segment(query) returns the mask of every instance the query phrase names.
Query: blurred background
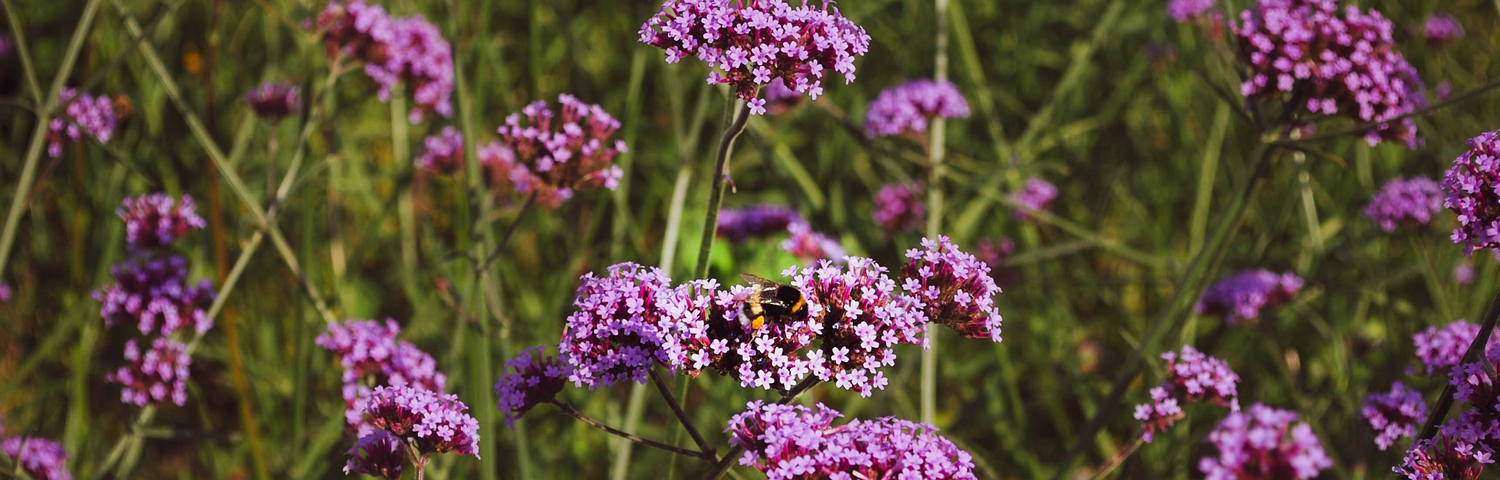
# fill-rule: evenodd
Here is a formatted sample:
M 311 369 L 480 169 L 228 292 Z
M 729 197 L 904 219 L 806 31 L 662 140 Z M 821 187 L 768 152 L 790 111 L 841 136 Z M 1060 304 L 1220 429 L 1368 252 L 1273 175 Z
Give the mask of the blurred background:
M 974 115 L 947 124 L 948 170 L 942 231 L 971 253 L 984 241 L 1014 240 L 1016 251 L 994 270 L 1003 287 L 1004 343 L 965 340 L 939 329 L 937 427 L 976 458 L 982 479 L 1050 477 L 1099 404 L 1252 162 L 1258 135 L 1215 90 L 1238 91 L 1222 28 L 1171 22 L 1164 1 L 1083 0 L 1063 2 L 949 0 L 948 74 L 968 99 Z M 422 14 L 454 45 L 478 142 L 496 140 L 494 129 L 527 103 L 569 93 L 612 112 L 631 151 L 617 158 L 626 175 L 619 189 L 581 192 L 560 208 L 524 217 L 486 292 L 503 307 L 477 321 L 456 302 L 469 275 L 463 179 L 421 173 L 411 165 L 425 137 L 460 123 L 457 116 L 407 124 L 404 104 L 376 100 L 373 82 L 357 71 L 343 76 L 324 104 L 329 114 L 307 141 L 307 160 L 277 222 L 307 276 L 339 318 L 396 319 L 407 339 L 434 355 L 450 386 L 483 421 L 481 443 L 493 443 L 493 456 L 442 458 L 431 473 L 441 478 L 607 478 L 616 457 L 614 438 L 542 405 L 511 430 L 497 420 L 492 386 L 503 362 L 528 345 L 556 346 L 580 276 L 625 261 L 661 266 L 671 198 L 685 164 L 687 195 L 670 273 L 676 282 L 690 279 L 700 239 L 714 148 L 724 124 L 725 91 L 704 83 L 709 67 L 692 60 L 667 66 L 661 50 L 637 42 L 637 32 L 659 3 L 584 1 L 432 2 L 378 1 L 396 16 Z M 92 292 L 112 282 L 109 267 L 124 258 L 123 225 L 114 212 L 124 197 L 156 191 L 192 196 L 210 226 L 178 243 L 197 277 L 219 283 L 257 226 L 223 182 L 141 51 L 159 54 L 185 98 L 263 206 L 270 140 L 275 139 L 282 173 L 305 120 L 297 115 L 275 126 L 256 118 L 240 97 L 263 81 L 297 83 L 307 99 L 329 72 L 325 47 L 305 25 L 325 4 L 298 0 L 103 1 L 66 85 L 112 96 L 123 115 L 110 143 L 90 142 L 42 162 L 8 266 L 0 275 L 15 291 L 0 311 L 0 405 L 7 433 L 28 432 L 62 441 L 77 477 L 92 475 L 138 415 L 102 377 L 120 362 L 121 332 L 104 329 Z M 1446 238 L 1455 221 L 1445 212 L 1427 228 L 1386 234 L 1359 212 L 1386 179 L 1415 176 L 1438 179 L 1471 136 L 1500 126 L 1500 106 L 1492 93 L 1419 118 L 1420 149 L 1343 137 L 1279 156 L 1212 277 L 1259 267 L 1303 276 L 1307 285 L 1292 302 L 1251 324 L 1227 325 L 1217 316 L 1192 316 L 1160 345 L 1165 350 L 1192 343 L 1229 362 L 1242 377 L 1241 399 L 1298 411 L 1311 424 L 1337 465 L 1322 478 L 1384 478 L 1402 454 L 1377 451 L 1358 411 L 1365 395 L 1400 379 L 1435 398 L 1442 380 L 1410 377 L 1413 332 L 1461 318 L 1478 321 L 1496 281 L 1496 262 L 1486 253 L 1469 260 Z M 165 407 L 104 478 L 252 478 L 257 453 L 275 478 L 337 477 L 354 438 L 345 431 L 338 360 L 311 341 L 327 328 L 278 253 L 262 247 L 195 356 L 188 405 Z M 927 180 L 925 145 L 905 139 L 870 141 L 860 135 L 866 106 L 884 89 L 934 74 L 936 10 L 925 0 L 858 0 L 836 5 L 873 38 L 852 85 L 830 80 L 824 97 L 779 114 L 753 117 L 733 156 L 727 208 L 769 203 L 789 206 L 849 251 L 896 269 L 921 234 L 885 232 L 871 220 L 873 194 L 884 184 Z M 1496 54 L 1497 4 L 1472 0 L 1429 2 L 1369 0 L 1348 3 L 1384 12 L 1434 102 L 1500 77 Z M 1221 408 L 1193 405 L 1187 418 L 1124 463 L 1119 478 L 1191 478 Z M 36 114 L 15 52 L 0 57 L 0 198 L 13 198 Z M 50 84 L 88 1 L 19 1 L 12 4 L 43 85 Z M 917 420 L 918 348 L 906 348 L 888 372 L 891 385 L 867 398 L 824 386 L 805 396 L 860 419 L 888 415 Z M 686 407 L 713 445 L 724 445 L 724 423 L 749 400 L 775 397 L 710 373 L 691 381 Z M 742 271 L 771 278 L 802 261 L 780 249 L 783 236 L 715 245 L 710 276 L 735 283 Z M 1128 413 L 1161 378 L 1162 362 L 1152 361 L 1078 463 L 1084 476 L 1130 441 L 1138 426 Z M 1059 186 L 1052 218 L 1021 222 L 1003 198 L 1033 176 Z M 607 424 L 623 425 L 630 385 L 592 391 L 570 388 L 561 396 Z M 651 449 L 634 448 L 626 479 L 689 475 L 704 466 Z M 1423 43 L 1419 23 L 1430 14 L 1452 14 L 1468 34 L 1448 47 Z M 648 390 L 639 434 L 659 440 L 679 435 L 670 411 Z M 515 217 L 522 198 L 507 193 L 480 225 L 499 235 Z M 236 323 L 248 391 L 236 391 L 225 324 Z M 134 46 L 118 3 L 148 30 L 145 43 Z M 1473 265 L 1476 280 L 1462 285 L 1452 277 L 1458 264 Z M 1334 132 L 1352 125 L 1336 119 L 1319 127 Z M 1229 0 L 1219 7 L 1237 13 L 1247 2 Z

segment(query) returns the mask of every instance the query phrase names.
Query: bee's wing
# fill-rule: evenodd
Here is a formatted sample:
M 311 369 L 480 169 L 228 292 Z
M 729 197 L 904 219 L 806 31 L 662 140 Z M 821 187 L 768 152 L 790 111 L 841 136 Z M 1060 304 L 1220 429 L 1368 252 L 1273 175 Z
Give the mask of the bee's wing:
M 742 273 L 741 278 L 750 284 L 764 289 L 768 288 L 773 289 L 779 286 L 777 283 L 755 275 L 746 273 Z

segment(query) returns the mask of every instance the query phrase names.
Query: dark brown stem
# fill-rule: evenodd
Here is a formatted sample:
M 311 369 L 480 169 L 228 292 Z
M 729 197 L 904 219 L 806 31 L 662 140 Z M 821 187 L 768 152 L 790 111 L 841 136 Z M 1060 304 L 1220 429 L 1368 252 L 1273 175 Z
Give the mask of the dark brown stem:
M 585 415 L 566 403 L 559 401 L 550 402 L 567 414 L 589 425 L 638 444 L 663 450 L 680 455 L 707 460 L 712 458 L 710 453 L 690 450 L 660 442 L 643 438 L 606 425 Z
M 1484 320 L 1478 333 L 1466 351 L 1460 364 L 1467 363 L 1483 357 L 1484 345 L 1486 345 L 1500 316 L 1500 291 L 1497 291 L 1485 313 Z M 1439 425 L 1446 416 L 1454 401 L 1455 388 L 1451 382 L 1445 388 L 1429 417 L 1417 440 L 1429 439 L 1435 435 Z
M 705 480 L 716 480 L 725 474 L 733 464 L 744 451 L 744 447 L 735 445 L 714 466 L 712 470 L 701 478 Z M 783 405 L 789 403 L 821 381 L 813 376 L 809 376 L 790 390 L 776 403 Z
M 1123 449 L 1107 463 L 1101 466 L 1095 475 L 1090 478 L 1093 480 L 1102 480 L 1117 468 L 1144 443 L 1144 431 L 1142 434 L 1136 436 L 1134 440 Z
M 527 214 L 531 211 L 538 194 L 537 192 L 533 192 L 524 203 L 516 217 L 511 223 L 497 244 L 496 249 L 481 262 L 478 267 L 478 272 L 487 272 L 489 269 L 505 250 L 509 242 L 516 232 Z
M 707 453 L 712 461 L 719 461 L 714 448 L 709 446 L 670 390 L 660 376 L 654 366 L 650 371 L 650 377 L 653 384 L 667 402 L 674 414 L 687 431 L 701 451 Z

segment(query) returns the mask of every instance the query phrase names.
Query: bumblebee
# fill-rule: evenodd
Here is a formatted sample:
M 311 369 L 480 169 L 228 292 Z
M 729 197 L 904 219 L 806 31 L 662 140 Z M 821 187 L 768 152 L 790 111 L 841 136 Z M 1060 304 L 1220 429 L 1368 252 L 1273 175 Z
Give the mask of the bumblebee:
M 755 275 L 742 273 L 741 277 L 752 286 L 752 294 L 742 305 L 739 312 L 739 319 L 742 325 L 751 327 L 752 330 L 758 330 L 767 324 L 792 321 L 807 315 L 807 304 L 801 291 L 794 286 L 777 283 Z

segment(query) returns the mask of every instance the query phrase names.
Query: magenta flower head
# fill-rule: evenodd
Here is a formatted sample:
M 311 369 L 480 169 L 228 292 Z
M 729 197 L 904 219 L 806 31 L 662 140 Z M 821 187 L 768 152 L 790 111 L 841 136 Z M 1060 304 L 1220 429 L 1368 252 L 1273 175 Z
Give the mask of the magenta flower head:
M 1456 214 L 1460 226 L 1454 229 L 1450 238 L 1456 243 L 1463 244 L 1465 253 L 1471 255 L 1475 249 L 1500 249 L 1500 192 L 1500 182 L 1500 143 L 1495 132 L 1486 132 L 1469 140 L 1469 149 L 1454 159 L 1453 165 L 1446 173 L 1441 185 L 1446 194 L 1443 206 Z
M 1443 209 L 1443 192 L 1438 183 L 1427 178 L 1394 179 L 1383 185 L 1379 192 L 1372 197 L 1369 203 L 1363 211 L 1364 215 L 1375 221 L 1385 233 L 1389 233 L 1394 231 L 1398 225 L 1425 225 L 1431 220 L 1432 215 Z
M 947 326 L 966 338 L 984 338 L 998 343 L 1002 340 L 1001 329 L 1002 317 L 994 306 L 994 299 L 1001 291 L 990 275 L 990 267 L 973 256 L 962 251 L 945 236 L 939 236 L 936 241 L 924 237 L 921 249 L 908 249 L 905 254 L 909 260 L 902 268 L 902 289 L 910 296 L 916 298 L 927 320 Z
M 12 296 L 12 289 L 10 285 L 2 282 L 0 282 L 0 303 L 4 303 L 9 302 Z
M 817 335 L 821 340 L 819 348 L 807 354 L 814 375 L 821 380 L 832 382 L 839 388 L 855 391 L 868 398 L 874 389 L 883 389 L 889 380 L 880 368 L 895 364 L 894 346 L 901 344 L 916 344 L 926 346 L 924 327 L 928 320 L 923 313 L 920 301 L 897 292 L 895 281 L 886 275 L 886 269 L 869 259 L 861 257 L 845 257 L 847 264 L 842 268 L 825 259 L 815 267 L 789 269 L 787 273 L 793 278 L 791 284 L 800 290 L 807 300 L 809 316 L 813 319 Z
M 1310 479 L 1316 477 L 1320 471 L 1333 467 L 1333 463 L 1308 424 L 1296 423 L 1299 416 L 1295 412 L 1272 408 L 1258 403 L 1251 406 L 1247 412 L 1232 412 L 1208 435 L 1208 441 L 1216 447 L 1218 454 L 1200 459 L 1199 470 L 1210 480 L 1235 480 Z
M 607 276 L 597 278 L 592 272 L 584 275 L 574 302 L 576 311 L 567 318 L 562 340 L 559 346 L 562 357 L 572 370 L 568 378 L 577 386 L 587 386 L 590 390 L 624 381 L 643 383 L 654 365 L 672 366 L 666 347 L 673 338 L 671 329 L 680 319 L 681 312 L 663 306 L 673 304 L 660 297 L 671 297 L 680 293 L 670 287 L 670 281 L 665 272 L 658 268 L 648 268 L 632 263 L 621 263 L 609 267 Z
M 171 247 L 174 242 L 191 232 L 206 227 L 206 222 L 196 212 L 195 205 L 190 196 L 184 195 L 180 202 L 163 193 L 153 193 L 131 198 L 126 198 L 117 210 L 117 215 L 125 222 L 127 243 L 131 251 L 138 251 Z
M 921 186 L 903 183 L 885 185 L 879 189 L 873 199 L 873 218 L 877 224 L 887 232 L 892 234 L 912 231 L 919 228 L 926 214 L 925 206 L 920 197 Z
M 1239 22 L 1232 22 L 1231 27 L 1238 40 L 1241 57 L 1250 69 L 1249 76 L 1241 85 L 1241 93 L 1250 100 L 1281 98 L 1290 102 L 1289 109 L 1305 109 L 1304 114 L 1348 117 L 1359 123 L 1392 120 L 1426 105 L 1421 93 L 1424 87 L 1415 70 L 1395 48 L 1392 23 L 1376 11 L 1363 12 L 1355 6 L 1340 11 L 1336 0 L 1260 0 L 1242 13 Z M 1400 141 L 1414 149 L 1420 142 L 1413 120 L 1407 119 L 1373 127 L 1364 137 L 1372 146 L 1386 139 Z
M 1158 386 L 1151 389 L 1152 403 L 1137 405 L 1134 417 L 1142 422 L 1143 438 L 1149 443 L 1156 432 L 1163 432 L 1186 415 L 1180 407 L 1188 403 L 1201 402 L 1230 407 L 1234 411 L 1238 411 L 1237 385 L 1239 378 L 1226 362 L 1204 354 L 1185 344 L 1181 353 L 1167 352 L 1161 355 L 1168 363 L 1169 376 Z
M 1397 440 L 1403 437 L 1415 437 L 1417 433 L 1417 425 L 1425 421 L 1427 414 L 1427 407 L 1420 393 L 1399 382 L 1395 382 L 1388 393 L 1373 393 L 1366 397 L 1361 413 L 1367 423 L 1376 434 L 1375 442 L 1380 450 L 1385 451 Z
M 537 346 L 523 350 L 519 355 L 506 363 L 505 371 L 499 378 L 494 387 L 498 400 L 498 410 L 503 414 L 508 427 L 514 428 L 514 421 L 529 411 L 535 405 L 555 401 L 556 396 L 563 388 L 571 372 L 569 366 L 556 357 L 543 357 L 544 347 Z
M 450 126 L 444 128 L 440 134 L 427 137 L 424 141 L 424 152 L 413 162 L 417 168 L 431 171 L 442 174 L 450 174 L 464 168 L 465 155 L 463 135 L 454 128 Z
M 1431 326 L 1421 332 L 1413 334 L 1412 338 L 1416 351 L 1416 355 L 1422 364 L 1424 372 L 1429 375 L 1442 374 L 1462 361 L 1464 354 L 1477 336 L 1480 329 L 1479 325 L 1460 319 L 1443 326 Z M 1491 337 L 1486 346 L 1486 354 L 1493 357 L 1500 353 L 1500 338 Z
M 721 210 L 718 219 L 716 235 L 729 241 L 740 242 L 752 238 L 777 234 L 786 231 L 792 223 L 806 223 L 797 212 L 785 206 L 768 204 Z
M 198 333 L 206 332 L 213 324 L 206 311 L 214 301 L 215 295 L 208 280 L 202 280 L 196 285 L 188 284 L 186 260 L 173 254 L 151 258 L 135 258 L 113 266 L 112 273 L 116 283 L 95 292 L 93 297 L 102 303 L 100 314 L 108 327 L 120 324 L 135 324 L 140 333 L 168 335 L 189 329 Z
M 1050 183 L 1039 178 L 1030 178 L 1024 185 L 1022 190 L 1012 193 L 1008 196 L 1011 202 L 1016 205 L 1015 214 L 1018 219 L 1027 220 L 1032 219 L 1032 212 L 1043 211 L 1049 211 L 1051 204 L 1058 194 L 1057 188 Z
M 538 195 L 536 201 L 542 206 L 554 208 L 571 197 L 575 191 L 601 188 L 615 189 L 624 171 L 612 163 L 615 156 L 628 150 L 623 140 L 608 140 L 621 124 L 598 105 L 585 103 L 568 94 L 561 94 L 559 98 L 561 116 L 556 115 L 544 101 L 536 101 L 524 107 L 521 113 L 509 115 L 498 131 L 506 145 L 514 151 L 516 163 L 509 176 L 518 192 Z
M 375 389 L 370 397 L 366 411 L 374 428 L 386 431 L 414 445 L 420 455 L 443 453 L 472 454 L 478 458 L 477 444 L 480 440 L 477 420 L 465 413 L 468 407 L 454 395 L 403 386 L 395 387 L 382 386 Z
M 406 453 L 406 442 L 385 430 L 374 430 L 373 432 L 358 439 L 357 443 L 345 455 L 349 457 L 343 470 L 345 474 L 357 473 L 379 477 L 388 480 L 399 480 L 403 470 Z
M 1447 15 L 1434 15 L 1426 18 L 1423 23 L 1422 33 L 1427 43 L 1433 46 L 1441 47 L 1449 45 L 1463 37 L 1465 32 L 1461 24 L 1454 17 Z
M 725 431 L 730 435 L 729 444 L 745 448 L 740 464 L 755 468 L 773 479 L 853 479 L 857 478 L 882 479 L 975 479 L 972 456 L 937 433 L 934 426 L 887 417 L 867 421 L 857 420 L 835 427 L 831 423 L 842 414 L 821 404 L 814 407 L 768 404 L 758 400 L 748 404 L 746 411 L 732 417 Z
M 265 119 L 274 123 L 285 117 L 295 114 L 299 107 L 299 89 L 294 85 L 286 83 L 277 83 L 273 82 L 263 84 L 247 92 L 243 98 L 244 102 L 249 105 L 258 117 Z
M 124 355 L 128 364 L 106 375 L 106 382 L 122 385 L 121 401 L 139 406 L 158 403 L 169 399 L 178 406 L 184 405 L 187 398 L 186 386 L 191 360 L 185 345 L 167 338 L 157 337 L 148 351 L 142 352 L 134 339 L 127 342 Z
M 1209 287 L 1195 307 L 1196 312 L 1201 315 L 1224 315 L 1230 324 L 1254 320 L 1258 317 L 1262 309 L 1276 306 L 1290 300 L 1303 286 L 1303 279 L 1289 272 L 1280 274 L 1261 269 L 1243 272 L 1223 278 Z
M 373 427 L 367 423 L 363 408 L 371 395 L 373 386 L 407 386 L 441 392 L 446 387 L 446 376 L 436 369 L 436 360 L 411 343 L 395 340 L 401 330 L 394 320 L 387 319 L 384 323 L 371 320 L 352 320 L 328 325 L 328 331 L 316 338 L 315 343 L 338 355 L 342 369 L 343 397 L 346 403 L 346 420 L 350 427 L 356 428 L 361 437 L 370 433 Z
M 52 159 L 61 156 L 63 147 L 67 144 L 76 143 L 82 140 L 82 134 L 87 133 L 102 144 L 108 143 L 116 126 L 117 120 L 112 99 L 106 95 L 96 97 L 86 94 L 80 94 L 72 88 L 64 88 L 59 95 L 59 104 L 62 108 L 57 117 L 50 120 L 48 135 L 48 154 Z
M 415 104 L 409 113 L 409 122 L 418 123 L 428 114 L 437 113 L 445 117 L 451 115 L 452 108 L 450 100 L 454 85 L 451 45 L 442 38 L 438 29 L 420 15 L 393 19 L 379 6 L 366 5 L 362 0 L 354 0 L 347 3 L 330 2 L 317 17 L 316 27 L 323 32 L 325 43 L 330 57 L 346 55 L 364 62 L 366 74 L 378 85 L 378 97 L 383 101 L 389 101 L 396 86 L 404 81 L 412 95 Z
M 1188 22 L 1203 17 L 1211 11 L 1215 6 L 1217 0 L 1171 0 L 1168 5 L 1168 13 L 1170 18 L 1175 22 L 1182 23 Z
M 931 120 L 935 118 L 967 118 L 970 114 L 969 106 L 957 87 L 950 82 L 918 79 L 900 86 L 886 89 L 872 102 L 867 110 L 865 124 L 866 136 L 872 138 L 902 135 L 919 135 L 925 133 Z
M 730 84 L 739 98 L 747 100 L 751 113 L 764 115 L 767 99 L 757 98 L 757 91 L 777 78 L 783 79 L 792 90 L 815 99 L 823 93 L 822 84 L 827 68 L 840 73 L 848 84 L 855 79 L 855 58 L 868 52 L 870 36 L 825 2 L 820 8 L 805 4 L 794 8 L 784 0 L 667 0 L 658 12 L 640 28 L 640 42 L 665 49 L 667 63 L 676 63 L 686 57 L 696 57 L 716 70 L 707 77 L 710 84 Z
M 25 436 L 0 439 L 0 449 L 24 472 L 31 478 L 37 480 L 71 480 L 72 476 L 66 467 L 67 453 L 61 444 L 47 439 Z
M 821 233 L 813 231 L 810 225 L 805 222 L 795 222 L 788 225 L 787 231 L 792 235 L 781 243 L 781 248 L 804 261 L 810 262 L 822 260 L 840 261 L 846 253 L 845 249 L 835 240 Z
M 1484 447 L 1476 448 L 1472 443 L 1454 440 L 1440 434 L 1439 438 L 1418 440 L 1408 449 L 1401 465 L 1392 469 L 1410 480 L 1478 480 L 1486 464 L 1494 463 L 1491 452 L 1484 451 Z

